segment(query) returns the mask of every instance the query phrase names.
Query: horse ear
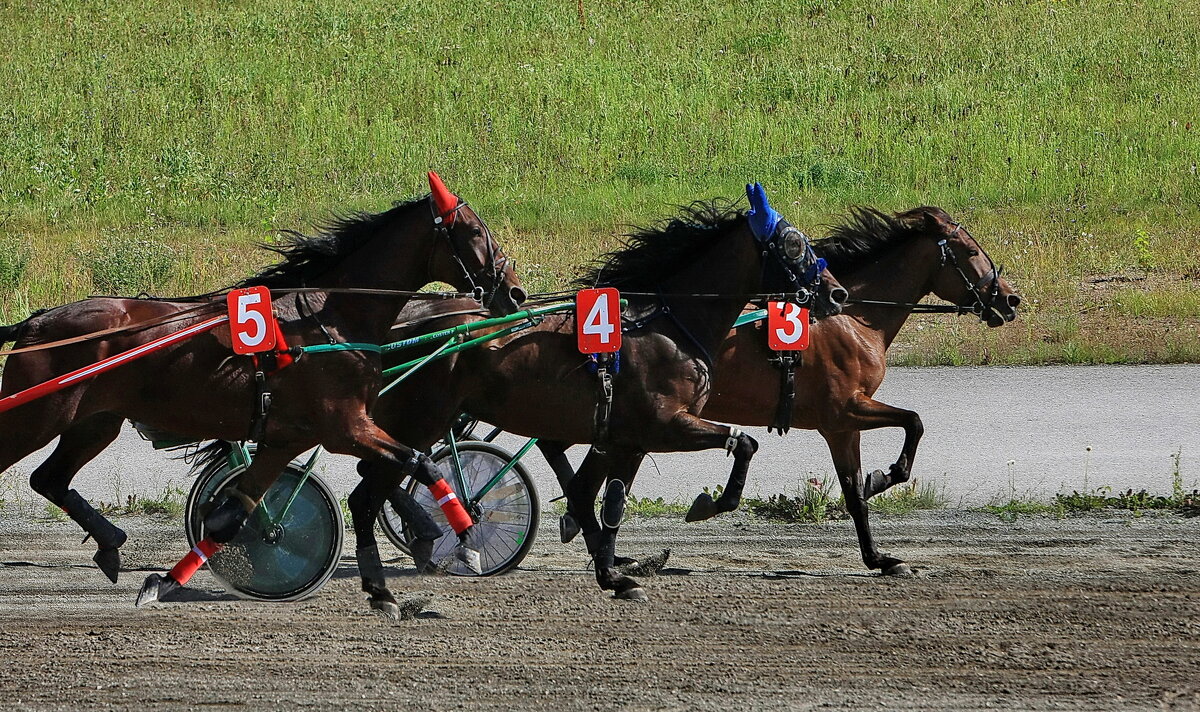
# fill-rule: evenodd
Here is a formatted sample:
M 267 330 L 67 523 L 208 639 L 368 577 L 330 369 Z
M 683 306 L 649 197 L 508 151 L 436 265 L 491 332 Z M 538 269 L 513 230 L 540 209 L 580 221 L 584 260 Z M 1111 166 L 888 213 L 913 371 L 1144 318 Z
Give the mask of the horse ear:
M 459 198 L 448 190 L 438 175 L 434 172 L 430 171 L 428 177 L 436 212 L 438 217 L 444 217 L 450 214 L 450 222 L 453 222 L 453 212 L 459 203 Z

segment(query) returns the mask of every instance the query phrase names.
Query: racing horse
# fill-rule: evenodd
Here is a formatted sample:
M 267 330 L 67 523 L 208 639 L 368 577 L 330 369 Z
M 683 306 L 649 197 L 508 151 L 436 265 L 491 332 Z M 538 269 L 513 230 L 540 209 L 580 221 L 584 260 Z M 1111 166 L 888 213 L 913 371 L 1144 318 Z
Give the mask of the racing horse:
M 749 296 L 762 292 L 810 295 L 821 315 L 835 314 L 848 295 L 811 251 L 804 236 L 770 209 L 761 186 L 747 186 L 752 209 L 745 213 L 726 201 L 700 201 L 682 209 L 678 216 L 629 235 L 623 247 L 602 257 L 579 281 L 579 285 L 618 287 L 629 303 L 619 361 L 608 400 L 601 378 L 588 369 L 590 359 L 577 350 L 575 321 L 569 316 L 547 315 L 541 323 L 478 348 L 456 354 L 383 395 L 372 414 L 378 424 L 394 436 L 412 444 L 431 444 L 442 435 L 461 411 L 513 432 L 565 443 L 595 443 L 591 466 L 580 471 L 568 489 L 569 507 L 578 513 L 600 589 L 613 591 L 616 598 L 643 599 L 647 595 L 639 583 L 615 569 L 614 550 L 626 495 L 645 453 L 723 448 L 734 456 L 731 479 L 744 478 L 758 444 L 747 433 L 699 417 L 709 393 L 717 350 Z M 400 340 L 417 328 L 444 328 L 474 318 L 461 313 L 464 304 L 411 305 L 402 315 L 409 323 L 392 338 Z M 592 506 L 604 480 L 608 481 L 598 521 Z M 386 496 L 403 498 L 403 491 L 377 494 L 375 514 Z M 365 475 L 382 464 L 363 462 L 358 468 Z M 401 515 L 412 508 L 396 506 Z
M 868 568 L 888 574 L 909 574 L 910 568 L 904 561 L 879 551 L 869 529 L 867 499 L 910 478 L 923 428 L 919 414 L 880 402 L 872 397 L 885 376 L 886 352 L 918 302 L 931 293 L 975 315 L 990 327 L 998 327 L 1015 320 L 1021 299 L 1001 276 L 1002 272 L 967 230 L 940 208 L 925 206 L 890 215 L 870 208 L 853 208 L 844 222 L 832 228 L 829 237 L 813 242 L 815 252 L 828 261 L 829 268 L 855 297 L 842 314 L 814 324 L 809 348 L 793 371 L 796 399 L 786 422 L 776 422 L 781 373 L 773 364 L 761 320 L 733 330 L 720 347 L 712 394 L 702 411 L 705 418 L 742 425 L 778 427 L 782 435 L 789 427 L 818 431 L 828 445 L 848 511 L 854 522 L 863 560 Z M 886 471 L 877 469 L 864 476 L 861 469 L 860 431 L 887 427 L 901 427 L 906 435 L 898 458 Z M 727 508 L 715 506 L 708 494 L 699 494 L 687 516 L 688 522 L 708 518 Z M 740 482 L 731 482 L 722 497 L 741 495 Z
M 513 313 L 526 296 L 506 256 L 478 215 L 430 172 L 431 193 L 377 214 L 360 213 L 331 221 L 316 237 L 287 232 L 281 244 L 268 247 L 284 258 L 236 286 L 262 285 L 274 291 L 281 336 L 287 345 L 326 344 L 327 353 L 279 354 L 278 364 L 296 361 L 269 374 L 264 385 L 273 395 L 268 417 L 256 417 L 261 396 L 251 358 L 233 356 L 229 326 L 220 326 L 87 381 L 0 414 L 0 473 L 60 435 L 55 451 L 30 475 L 31 488 L 65 510 L 97 543 L 96 563 L 115 584 L 120 566 L 119 548 L 128 537 L 69 486 L 79 469 L 115 440 L 125 418 L 192 439 L 245 439 L 257 428 L 257 456 L 232 493 L 204 520 L 215 541 L 229 541 L 290 459 L 317 445 L 371 461 L 412 463 L 414 453 L 373 424 L 368 413 L 377 397 L 381 379 L 379 349 L 411 291 L 436 280 L 477 295 L 496 316 Z M 183 300 L 91 298 L 35 314 L 21 323 L 0 328 L 0 342 L 16 341 L 0 386 L 0 398 L 222 313 L 226 300 L 209 295 Z M 152 576 L 143 591 L 150 600 L 175 588 L 173 578 Z M 371 598 L 383 608 L 396 603 L 380 578 Z M 436 468 L 416 467 L 412 474 L 428 484 L 441 478 Z

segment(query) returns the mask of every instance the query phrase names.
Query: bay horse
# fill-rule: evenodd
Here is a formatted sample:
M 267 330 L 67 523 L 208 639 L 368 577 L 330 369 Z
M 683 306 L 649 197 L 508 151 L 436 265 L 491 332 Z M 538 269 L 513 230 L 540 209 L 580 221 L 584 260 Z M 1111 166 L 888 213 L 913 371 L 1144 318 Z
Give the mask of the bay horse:
M 872 397 L 885 377 L 886 352 L 918 302 L 930 293 L 976 315 L 991 328 L 1014 321 L 1021 300 L 975 238 L 941 208 L 926 206 L 890 215 L 870 208 L 854 208 L 843 223 L 832 228 L 829 237 L 814 242 L 812 247 L 854 297 L 841 314 L 816 323 L 801 363 L 794 368 L 795 402 L 785 427 L 818 431 L 829 447 L 847 508 L 855 525 L 863 561 L 868 568 L 887 574 L 905 574 L 911 571 L 905 562 L 878 550 L 869 529 L 867 499 L 910 478 L 923 428 L 919 414 L 880 402 Z M 773 365 L 761 321 L 732 330 L 719 349 L 713 391 L 702 412 L 706 418 L 743 425 L 774 426 L 781 374 Z M 886 472 L 877 469 L 864 476 L 861 469 L 860 431 L 887 427 L 901 427 L 906 435 L 899 456 Z M 718 514 L 708 495 L 701 494 L 687 515 L 691 522 Z M 731 484 L 740 495 L 740 482 Z
M 205 520 L 206 529 L 230 540 L 289 461 L 317 444 L 370 461 L 411 463 L 414 453 L 375 425 L 368 415 L 380 388 L 380 357 L 367 346 L 381 344 L 409 296 L 403 293 L 437 280 L 479 296 L 496 316 L 513 313 L 526 296 L 505 254 L 479 216 L 430 172 L 431 195 L 407 201 L 379 214 L 360 213 L 334 220 L 314 237 L 288 232 L 281 244 L 268 247 L 284 259 L 236 286 L 262 285 L 276 292 L 275 309 L 286 344 L 344 344 L 352 349 L 309 354 L 266 377 L 273 401 L 259 437 L 256 456 L 236 488 Z M 251 358 L 234 356 L 227 324 L 58 392 L 0 414 L 0 472 L 59 436 L 54 452 L 30 475 L 31 488 L 61 508 L 97 542 L 96 563 L 115 584 L 120 566 L 119 548 L 127 536 L 68 486 L 79 469 L 115 440 L 125 419 L 198 440 L 212 438 L 243 441 L 251 431 L 259 397 Z M 91 298 L 35 314 L 21 323 L 0 328 L 0 342 L 16 341 L 0 384 L 0 398 L 219 314 L 225 309 L 225 298 L 208 295 L 183 300 Z M 154 574 L 143 589 L 150 601 L 172 590 L 178 582 Z M 104 334 L 43 350 L 21 350 L 98 333 Z M 383 586 L 372 592 L 373 601 L 396 603 Z M 417 467 L 413 476 L 432 481 L 437 469 Z
M 752 211 L 742 212 L 726 201 L 699 201 L 683 209 L 677 217 L 626 236 L 626 245 L 602 258 L 578 280 L 580 285 L 617 287 L 629 301 L 619 367 L 613 379 L 611 402 L 607 401 L 598 375 L 589 371 L 589 358 L 577 350 L 574 318 L 549 314 L 537 325 L 436 363 L 381 397 L 372 414 L 378 424 L 398 439 L 427 446 L 441 437 L 461 411 L 515 433 L 563 443 L 596 443 L 590 466 L 582 469 L 567 489 L 570 508 L 577 512 L 600 587 L 623 599 L 646 599 L 644 588 L 614 567 L 614 549 L 626 495 L 645 453 L 723 449 L 734 455 L 731 478 L 744 478 L 758 444 L 747 433 L 698 417 L 709 394 L 716 351 L 749 294 L 815 290 L 815 308 L 823 315 L 836 313 L 848 295 L 809 250 L 785 250 L 780 243 L 804 237 L 783 221 L 769 230 L 753 225 L 765 206 L 765 194 L 756 195 L 750 186 Z M 400 317 L 410 322 L 392 338 L 398 341 L 417 329 L 445 328 L 477 317 L 462 314 L 463 303 L 411 304 Z M 590 505 L 607 479 L 600 521 Z M 358 468 L 365 474 L 380 465 L 367 461 Z M 607 408 L 612 407 L 603 426 L 598 422 Z M 363 531 L 358 545 L 369 545 Z M 387 496 L 403 497 L 402 489 Z

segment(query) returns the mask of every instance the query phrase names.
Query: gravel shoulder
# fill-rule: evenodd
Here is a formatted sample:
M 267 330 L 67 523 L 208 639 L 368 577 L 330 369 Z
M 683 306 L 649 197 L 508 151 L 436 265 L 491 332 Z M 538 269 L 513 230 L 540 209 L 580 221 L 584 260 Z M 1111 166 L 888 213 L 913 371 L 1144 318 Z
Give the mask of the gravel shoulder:
M 92 548 L 70 523 L 28 521 L 9 512 L 0 523 L 0 685 L 6 709 L 194 709 L 198 707 L 535 710 L 922 709 L 1200 709 L 1200 519 L 1128 514 L 1008 521 L 966 510 L 873 518 L 880 547 L 911 562 L 917 575 L 899 580 L 873 576 L 862 568 L 849 521 L 814 526 L 768 524 L 734 516 L 691 526 L 678 519 L 635 520 L 622 527 L 621 552 L 646 552 L 670 546 L 671 561 L 659 576 L 642 579 L 652 599 L 644 604 L 613 601 L 596 588 L 581 545 L 553 542 L 554 521 L 544 521 L 543 535 L 520 570 L 488 580 L 414 576 L 406 558 L 391 564 L 397 594 L 431 596 L 429 607 L 417 619 L 394 625 L 366 611 L 351 557 L 318 596 L 292 605 L 230 600 L 205 571 L 194 580 L 198 600 L 135 610 L 131 604 L 146 570 L 165 568 L 187 548 L 178 523 L 154 518 L 127 518 L 126 571 L 113 586 L 91 565 Z

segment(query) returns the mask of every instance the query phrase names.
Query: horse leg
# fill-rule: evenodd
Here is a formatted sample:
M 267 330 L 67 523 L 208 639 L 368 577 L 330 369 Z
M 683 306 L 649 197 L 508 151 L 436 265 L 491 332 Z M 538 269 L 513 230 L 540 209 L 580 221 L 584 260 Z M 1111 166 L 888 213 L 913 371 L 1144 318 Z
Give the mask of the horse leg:
M 552 441 L 537 440 L 537 446 L 554 472 L 564 494 L 575 474 L 574 470 L 565 454 L 568 444 Z M 559 526 L 561 543 L 570 543 L 580 531 L 578 521 L 570 509 L 570 503 L 568 499 L 568 510 L 560 518 Z
M 29 480 L 32 489 L 63 510 L 96 542 L 98 549 L 93 559 L 99 568 L 113 583 L 117 583 L 121 560 L 118 548 L 127 541 L 127 534 L 108 520 L 73 489 L 67 488 L 79 470 L 112 443 L 119 434 L 124 418 L 110 414 L 97 414 L 75 424 L 63 433 L 51 456 L 33 471 Z
M 638 582 L 615 569 L 615 544 L 621 521 L 624 515 L 625 499 L 644 454 L 635 452 L 600 452 L 593 448 L 589 452 L 576 475 L 568 484 L 567 496 L 571 509 L 578 513 L 579 523 L 595 567 L 597 581 L 602 590 L 614 590 L 614 598 L 632 600 L 646 600 L 646 593 Z M 595 515 L 594 504 L 602 482 L 608 480 L 601 506 L 600 520 Z
M 387 498 L 394 510 L 412 533 L 413 538 L 409 545 L 409 552 L 413 559 L 418 573 L 436 573 L 436 567 L 432 561 L 433 548 L 442 534 L 442 530 L 424 508 L 401 486 L 396 486 Z M 359 463 L 360 472 L 365 463 Z
M 860 393 L 850 402 L 845 423 L 858 431 L 889 427 L 902 427 L 906 433 L 900 456 L 886 474 L 881 470 L 874 470 L 866 476 L 863 489 L 863 498 L 867 499 L 896 485 L 909 480 L 917 448 L 924 431 L 922 421 L 917 413 L 885 404 Z
M 349 496 L 348 502 L 356 537 L 356 556 L 362 582 L 362 590 L 367 593 L 370 607 L 382 613 L 393 622 L 402 619 L 399 604 L 387 587 L 382 562 L 379 554 L 374 530 L 376 519 L 389 493 L 396 488 L 392 483 L 397 480 L 375 463 L 364 463 L 359 464 L 359 471 L 363 478 Z
M 829 432 L 820 431 L 826 441 L 831 453 L 844 497 L 846 507 L 854 523 L 863 560 L 868 569 L 879 570 L 886 575 L 907 575 L 912 573 L 910 567 L 901 560 L 880 552 L 877 548 L 871 533 L 868 519 L 869 509 L 863 492 L 865 485 L 861 470 L 860 433 L 855 431 Z
M 756 440 L 736 427 L 710 423 L 694 416 L 684 414 L 676 417 L 684 420 L 684 431 L 681 436 L 689 438 L 694 445 L 690 449 L 702 449 L 723 447 L 735 458 L 727 483 L 719 497 L 715 500 L 707 493 L 700 493 L 685 516 L 685 521 L 690 522 L 705 520 L 722 513 L 736 510 L 740 503 L 750 462 L 759 447 Z

